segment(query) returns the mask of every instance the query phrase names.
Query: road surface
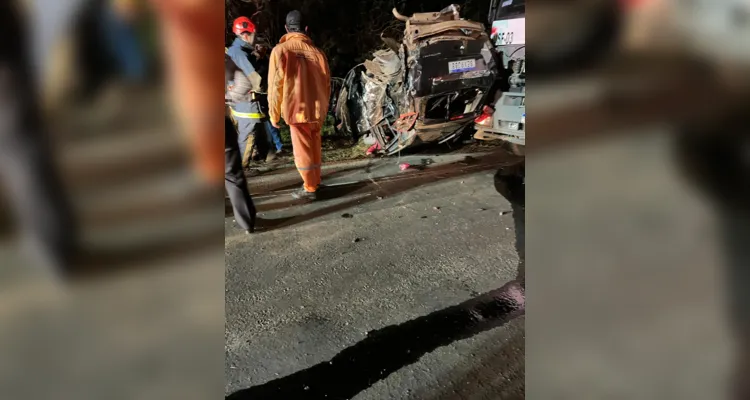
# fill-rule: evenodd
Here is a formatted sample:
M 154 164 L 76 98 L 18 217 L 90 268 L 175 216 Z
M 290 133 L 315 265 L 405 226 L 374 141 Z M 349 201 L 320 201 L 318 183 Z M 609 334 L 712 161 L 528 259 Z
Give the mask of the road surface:
M 524 317 L 509 320 L 516 314 L 494 296 L 480 296 L 516 279 L 519 272 L 514 219 L 510 204 L 494 189 L 493 176 L 499 166 L 516 160 L 497 153 L 471 156 L 436 156 L 423 163 L 424 156 L 400 159 L 425 168 L 399 172 L 397 158 L 357 163 L 326 172 L 327 193 L 319 203 L 295 204 L 287 192 L 297 184 L 294 172 L 250 179 L 266 228 L 256 235 L 244 235 L 229 215 L 226 220 L 226 393 L 233 399 L 265 398 L 446 399 L 458 398 L 487 399 L 522 399 L 524 394 Z

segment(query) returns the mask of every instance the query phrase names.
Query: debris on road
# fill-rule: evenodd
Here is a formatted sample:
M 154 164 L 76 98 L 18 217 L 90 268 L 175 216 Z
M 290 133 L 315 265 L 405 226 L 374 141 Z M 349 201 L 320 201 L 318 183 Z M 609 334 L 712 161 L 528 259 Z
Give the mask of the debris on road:
M 365 239 L 359 238 L 355 238 L 353 241 L 353 243 L 358 243 L 364 240 Z
M 349 219 L 353 218 L 353 215 L 349 213 L 346 213 L 341 215 L 342 218 Z
M 372 155 L 381 150 L 382 149 L 379 143 L 376 143 L 371 146 L 370 146 L 366 152 L 366 155 Z
M 410 164 L 406 163 L 401 163 L 400 165 L 399 163 L 399 168 L 401 171 L 405 171 L 409 169 L 410 168 Z

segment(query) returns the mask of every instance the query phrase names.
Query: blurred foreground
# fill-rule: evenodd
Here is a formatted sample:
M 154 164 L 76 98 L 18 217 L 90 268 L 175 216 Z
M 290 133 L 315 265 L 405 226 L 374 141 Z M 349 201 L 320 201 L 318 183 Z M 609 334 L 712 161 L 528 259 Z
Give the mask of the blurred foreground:
M 747 3 L 723 1 L 703 2 L 649 1 L 620 3 L 628 5 L 609 19 L 621 31 L 608 42 L 599 35 L 600 57 L 587 59 L 586 68 L 560 65 L 542 79 L 535 79 L 532 62 L 527 94 L 532 116 L 529 126 L 527 252 L 530 309 L 527 314 L 527 390 L 529 398 L 748 399 L 748 294 L 748 177 L 747 148 L 750 64 L 745 50 L 750 38 Z M 602 22 L 585 11 L 584 1 L 562 13 L 544 13 L 555 6 L 532 5 L 528 12 L 530 45 L 534 49 L 555 44 L 554 25 L 538 23 L 543 15 L 560 24 L 564 16 L 578 15 L 581 30 Z
M 223 236 L 221 191 L 209 187 L 196 175 L 185 137 L 174 120 L 175 104 L 170 100 L 160 64 L 158 28 L 146 12 L 140 19 L 117 19 L 107 2 L 79 2 L 78 13 L 74 3 L 28 2 L 44 11 L 30 14 L 48 24 L 30 37 L 36 40 L 29 50 L 52 49 L 53 57 L 45 57 L 38 68 L 40 109 L 35 117 L 45 122 L 56 164 L 80 225 L 81 241 L 73 268 L 92 279 L 61 286 L 48 271 L 35 266 L 33 256 L 20 250 L 20 228 L 4 190 L 0 190 L 4 212 L 1 218 L 0 267 L 0 398 L 17 399 L 185 398 L 204 399 L 222 391 L 223 297 Z M 125 43 L 141 45 L 138 54 L 121 55 Z M 149 62 L 148 72 L 142 69 L 144 60 Z M 134 66 L 134 56 L 145 58 Z

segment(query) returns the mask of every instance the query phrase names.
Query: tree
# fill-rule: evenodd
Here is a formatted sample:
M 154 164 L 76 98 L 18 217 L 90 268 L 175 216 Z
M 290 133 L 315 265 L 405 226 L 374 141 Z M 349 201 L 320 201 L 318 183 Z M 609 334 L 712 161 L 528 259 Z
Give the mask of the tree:
M 242 15 L 250 17 L 257 26 L 260 34 L 266 37 L 272 44 L 277 42 L 285 32 L 284 28 L 286 14 L 290 11 L 296 9 L 302 12 L 309 25 L 309 34 L 317 46 L 327 54 L 333 75 L 343 77 L 353 67 L 369 58 L 374 50 L 385 47 L 380 35 L 385 31 L 389 37 L 400 36 L 404 28 L 404 24 L 394 19 L 391 11 L 395 6 L 403 14 L 408 15 L 418 12 L 428 12 L 437 11 L 454 3 L 461 5 L 463 17 L 481 22 L 485 21 L 489 10 L 490 0 L 468 0 L 464 1 L 436 0 L 225 0 L 227 17 L 227 45 L 235 38 L 231 31 L 231 24 L 234 19 Z

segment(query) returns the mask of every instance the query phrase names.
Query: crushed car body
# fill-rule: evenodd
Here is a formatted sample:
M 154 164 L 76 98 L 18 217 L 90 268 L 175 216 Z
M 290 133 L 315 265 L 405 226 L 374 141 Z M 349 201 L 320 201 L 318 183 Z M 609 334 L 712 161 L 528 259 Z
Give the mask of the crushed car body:
M 336 104 L 335 112 L 343 130 L 351 134 L 356 141 L 363 136 L 366 143 L 376 146 L 380 153 L 391 154 L 419 143 L 447 142 L 458 137 L 473 121 L 492 89 L 497 73 L 497 57 L 483 24 L 461 19 L 458 6 L 454 5 L 439 12 L 414 14 L 410 17 L 401 16 L 394 8 L 394 17 L 406 23 L 402 43 L 392 40 L 388 49 L 376 51 L 373 58 L 353 68 L 346 76 Z

